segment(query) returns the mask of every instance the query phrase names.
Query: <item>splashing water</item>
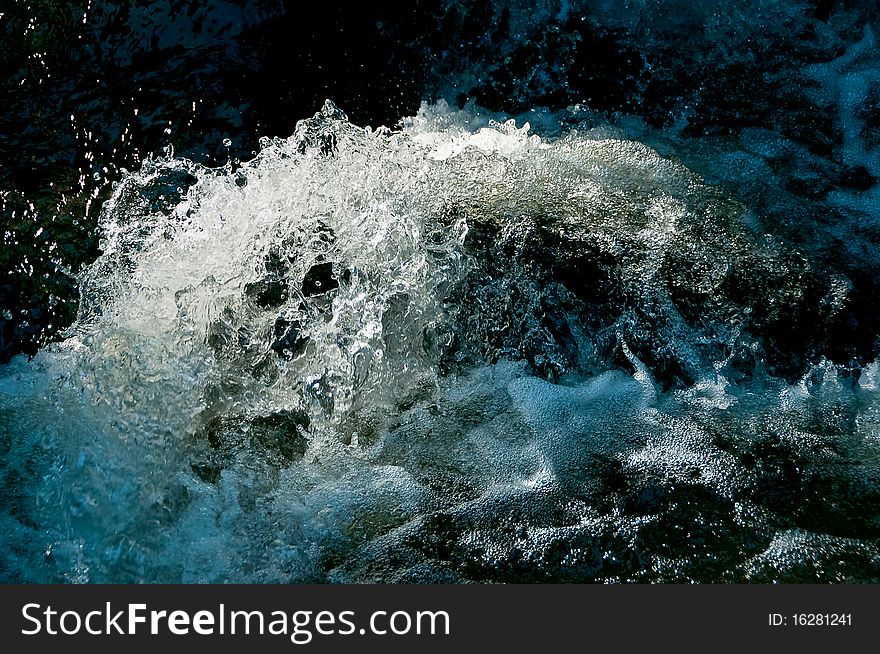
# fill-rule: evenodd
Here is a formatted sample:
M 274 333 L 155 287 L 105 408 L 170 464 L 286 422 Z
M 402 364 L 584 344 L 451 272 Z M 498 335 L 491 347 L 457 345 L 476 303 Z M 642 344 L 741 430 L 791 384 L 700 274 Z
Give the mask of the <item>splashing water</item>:
M 515 122 L 498 123 L 475 111 L 427 105 L 399 131 L 356 128 L 330 101 L 287 140 L 265 139 L 254 161 L 213 170 L 173 157 L 154 159 L 119 183 L 103 212 L 103 255 L 81 275 L 81 312 L 67 339 L 27 362 L 19 357 L 0 372 L 0 445 L 4 453 L 3 574 L 8 580 L 117 582 L 488 581 L 859 581 L 880 579 L 880 401 L 878 364 L 846 369 L 825 359 L 810 361 L 787 344 L 791 322 L 810 314 L 820 326 L 843 304 L 844 286 L 754 227 L 749 213 L 681 165 L 640 143 L 594 129 L 543 140 Z

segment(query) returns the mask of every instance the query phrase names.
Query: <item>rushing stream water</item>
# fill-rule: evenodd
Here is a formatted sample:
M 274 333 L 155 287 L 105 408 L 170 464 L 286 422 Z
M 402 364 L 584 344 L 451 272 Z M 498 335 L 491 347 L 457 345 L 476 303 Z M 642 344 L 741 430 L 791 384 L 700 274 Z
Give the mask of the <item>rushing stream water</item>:
M 220 161 L 194 138 L 184 147 L 144 152 L 95 178 L 64 211 L 83 212 L 82 251 L 56 263 L 24 301 L 22 269 L 10 267 L 4 318 L 6 364 L 0 367 L 0 574 L 6 582 L 877 582 L 880 578 L 880 347 L 877 105 L 880 100 L 880 58 L 869 12 L 856 3 L 754 3 L 775 28 L 760 44 L 744 15 L 691 9 L 645 33 L 652 3 L 546 3 L 529 13 L 513 1 L 488 11 L 482 3 L 442 3 L 445 34 L 465 44 L 440 58 L 431 40 L 400 27 L 382 27 L 427 58 L 419 64 L 428 97 L 390 128 L 366 126 L 329 100 L 278 136 L 253 137 L 253 155 Z M 41 266 L 11 228 L 44 220 L 54 239 L 72 225 L 6 193 L 6 260 Z M 743 45 L 769 51 L 781 34 L 802 35 L 788 55 L 803 87 L 784 86 L 779 61 L 756 62 Z M 670 83 L 684 63 L 668 54 L 673 34 L 688 34 L 706 79 Z M 243 3 L 245 21 L 222 37 L 233 41 L 286 11 L 269 3 Z M 742 64 L 759 69 L 767 89 L 732 82 Z M 826 125 L 811 129 L 796 107 L 810 104 Z M 29 333 L 21 324 L 51 316 L 56 326 Z M 480 39 L 471 34 L 483 11 L 491 29 Z M 591 59 L 578 47 L 589 39 L 606 59 Z M 69 318 L 41 309 L 63 302 Z M 725 82 L 731 89 L 724 102 L 712 96 Z

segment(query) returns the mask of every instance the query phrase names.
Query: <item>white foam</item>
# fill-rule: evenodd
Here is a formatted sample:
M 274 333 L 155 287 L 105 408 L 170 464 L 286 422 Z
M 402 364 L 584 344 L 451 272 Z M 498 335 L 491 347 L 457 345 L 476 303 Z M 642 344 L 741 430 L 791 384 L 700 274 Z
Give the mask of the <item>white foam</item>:
M 449 516 L 451 545 L 481 549 L 484 562 L 503 560 L 511 546 L 532 547 L 536 560 L 553 552 L 555 539 L 601 537 L 607 531 L 634 538 L 657 522 L 662 502 L 635 516 L 598 510 L 612 496 L 668 483 L 693 486 L 722 501 L 750 490 L 740 460 L 713 440 L 717 424 L 740 425 L 728 435 L 745 450 L 768 429 L 780 431 L 805 457 L 828 437 L 811 434 L 805 416 L 823 407 L 851 405 L 868 453 L 876 449 L 876 365 L 865 370 L 855 392 L 827 361 L 796 385 L 760 380 L 739 387 L 724 375 L 731 355 L 712 361 L 687 343 L 688 326 L 672 321 L 668 346 L 699 374 L 690 390 L 662 392 L 628 342 L 623 318 L 608 328 L 623 356 L 597 375 L 583 370 L 554 384 L 532 376 L 524 362 L 478 362 L 453 374 L 439 374 L 439 355 L 424 348 L 424 330 L 446 319 L 444 300 L 477 264 L 462 244 L 475 217 L 514 233 L 526 218 L 556 214 L 618 258 L 628 293 L 661 304 L 669 301 L 656 278 L 667 251 L 709 245 L 682 235 L 689 225 L 707 223 L 743 248 L 739 208 L 725 204 L 693 174 L 643 144 L 574 133 L 555 141 L 538 138 L 524 125 L 490 123 L 487 117 L 426 105 L 401 133 L 367 132 L 325 112 L 290 139 L 266 142 L 260 156 L 236 170 L 207 170 L 181 160 L 153 161 L 121 183 L 103 213 L 103 255 L 82 277 L 83 309 L 69 339 L 27 363 L 19 358 L 0 372 L 0 410 L 11 434 L 8 459 L 17 471 L 32 467 L 28 524 L 5 516 L 14 565 L 27 581 L 297 581 L 396 578 L 407 565 L 425 575 L 434 568 L 416 543 L 436 515 Z M 251 434 L 255 417 L 282 414 L 309 417 L 302 459 L 274 453 Z M 196 180 L 177 205 L 151 212 L 139 190 L 185 172 Z M 270 348 L 279 316 L 295 317 L 307 342 L 301 352 L 282 359 Z M 284 264 L 288 298 L 269 308 L 258 305 L 245 290 Z M 320 262 L 331 262 L 340 287 L 324 299 L 302 295 L 304 275 Z M 370 573 L 356 564 L 359 558 L 385 549 L 409 553 L 406 566 Z M 191 467 L 210 455 L 223 459 L 212 484 Z M 570 565 L 587 565 L 588 547 L 572 550 Z M 710 292 L 724 275 L 710 267 L 703 280 Z M 215 417 L 221 444 L 208 444 Z

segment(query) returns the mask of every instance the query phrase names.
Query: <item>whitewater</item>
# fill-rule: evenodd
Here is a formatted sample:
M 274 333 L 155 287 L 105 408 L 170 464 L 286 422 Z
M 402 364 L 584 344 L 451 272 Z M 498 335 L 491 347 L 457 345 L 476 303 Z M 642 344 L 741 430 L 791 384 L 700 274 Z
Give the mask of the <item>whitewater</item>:
M 880 572 L 880 370 L 876 361 L 845 365 L 805 352 L 795 339 L 820 344 L 848 305 L 846 278 L 823 271 L 809 253 L 765 232 L 752 210 L 682 162 L 700 160 L 638 124 L 598 127 L 578 122 L 577 109 L 505 120 L 473 105 L 426 104 L 396 130 L 356 126 L 330 101 L 286 139 L 264 139 L 252 160 L 211 169 L 167 152 L 121 178 L 101 213 L 102 255 L 79 275 L 79 317 L 61 341 L 0 368 L 0 446 L 15 489 L 0 519 L 3 565 L 27 582 L 615 582 L 876 581 Z

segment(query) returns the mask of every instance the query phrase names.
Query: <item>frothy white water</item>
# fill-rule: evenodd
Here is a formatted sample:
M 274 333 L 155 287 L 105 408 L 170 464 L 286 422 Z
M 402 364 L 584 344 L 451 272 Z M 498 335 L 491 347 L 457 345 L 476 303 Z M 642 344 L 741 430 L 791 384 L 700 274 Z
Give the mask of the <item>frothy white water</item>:
M 288 140 L 266 140 L 257 158 L 234 169 L 208 170 L 174 158 L 152 161 L 122 181 L 103 212 L 103 255 L 82 276 L 82 312 L 67 339 L 28 362 L 18 359 L 0 372 L 5 487 L 17 493 L 3 519 L 6 575 L 31 581 L 593 580 L 761 579 L 790 568 L 790 542 L 833 542 L 857 570 L 878 569 L 876 495 L 880 447 L 876 364 L 853 377 L 824 362 L 794 385 L 759 373 L 744 381 L 733 360 L 755 345 L 742 335 L 749 311 L 735 312 L 723 289 L 744 261 L 773 260 L 776 250 L 751 234 L 747 213 L 681 166 L 639 143 L 578 131 L 548 142 L 511 123 L 497 124 L 473 112 L 426 106 L 399 131 L 358 129 L 329 103 Z M 591 325 L 581 325 L 567 307 L 582 300 L 541 280 L 531 242 L 541 232 L 543 256 L 578 260 L 580 248 L 613 262 L 613 278 L 586 269 L 578 282 L 593 305 L 606 306 L 605 295 L 623 298 Z M 852 501 L 826 535 L 791 499 L 829 489 Z M 707 326 L 685 321 L 672 298 L 681 286 L 704 302 L 715 322 Z M 674 361 L 696 381 L 667 391 L 654 378 L 659 362 Z M 509 244 L 510 261 L 485 261 L 493 242 Z M 669 259 L 688 264 L 671 274 Z M 642 362 L 650 346 L 657 360 Z

